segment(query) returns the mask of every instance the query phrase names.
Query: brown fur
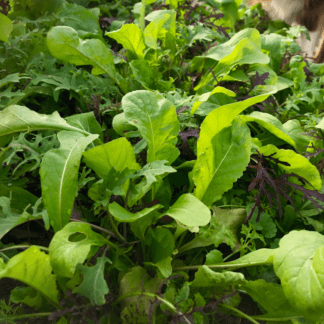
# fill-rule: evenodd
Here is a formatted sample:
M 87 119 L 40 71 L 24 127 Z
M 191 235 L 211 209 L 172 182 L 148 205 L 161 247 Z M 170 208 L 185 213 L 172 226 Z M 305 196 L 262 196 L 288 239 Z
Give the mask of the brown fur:
M 305 26 L 311 34 L 311 42 L 307 42 L 305 37 L 301 37 L 299 43 L 303 51 L 313 58 L 314 63 L 324 63 L 324 0 L 248 0 L 248 5 L 250 6 L 260 2 L 264 10 L 267 11 L 272 19 L 281 19 L 290 24 L 296 24 Z

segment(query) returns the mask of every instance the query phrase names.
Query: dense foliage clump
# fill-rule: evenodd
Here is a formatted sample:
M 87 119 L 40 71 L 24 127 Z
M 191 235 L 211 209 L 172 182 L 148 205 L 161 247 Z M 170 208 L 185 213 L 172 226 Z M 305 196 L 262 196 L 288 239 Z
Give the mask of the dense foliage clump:
M 0 234 L 0 283 L 4 300 L 0 305 L 0 323 L 199 323 L 312 323 L 321 323 L 324 319 L 323 259 L 324 243 L 323 142 L 324 114 L 323 64 L 315 64 L 305 59 L 294 39 L 307 30 L 267 19 L 259 4 L 247 9 L 241 0 L 230 1 L 150 0 L 135 1 L 73 0 L 38 1 L 34 0 L 0 1 Z

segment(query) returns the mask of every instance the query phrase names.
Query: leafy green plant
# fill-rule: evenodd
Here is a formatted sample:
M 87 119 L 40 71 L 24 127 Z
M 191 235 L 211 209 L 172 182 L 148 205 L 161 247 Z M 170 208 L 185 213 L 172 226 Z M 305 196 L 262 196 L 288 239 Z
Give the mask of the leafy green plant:
M 26 285 L 11 289 L 10 303 L 24 305 L 19 314 L 5 305 L 1 306 L 0 321 L 15 322 L 43 318 L 54 323 L 218 323 L 232 316 L 244 318 L 249 322 L 318 323 L 323 321 L 323 269 L 324 199 L 322 179 L 323 161 L 323 65 L 304 61 L 293 39 L 298 31 L 278 22 L 267 25 L 266 18 L 258 5 L 248 9 L 239 1 L 223 1 L 151 0 L 114 2 L 81 0 L 77 1 L 56 1 L 39 5 L 34 1 L 11 1 L 8 15 L 0 14 L 0 24 L 4 26 L 0 35 L 0 163 L 0 280 L 15 279 Z M 243 306 L 248 294 L 255 301 L 252 310 Z

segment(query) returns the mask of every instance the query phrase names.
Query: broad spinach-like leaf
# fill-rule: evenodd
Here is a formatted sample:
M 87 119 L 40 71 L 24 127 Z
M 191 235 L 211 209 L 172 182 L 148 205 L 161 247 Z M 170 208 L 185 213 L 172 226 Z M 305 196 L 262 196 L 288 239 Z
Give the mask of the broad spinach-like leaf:
M 306 179 L 311 185 L 305 183 L 305 188 L 309 189 L 313 189 L 320 190 L 322 186 L 322 181 L 319 172 L 315 166 L 309 162 L 309 160 L 301 155 L 291 150 L 278 149 L 275 145 L 267 145 L 259 149 L 259 153 L 267 156 L 272 155 L 272 157 L 281 161 L 290 164 L 286 165 L 279 163 L 278 165 L 280 169 L 289 174 L 292 173 L 296 174 Z M 301 185 L 300 181 L 294 177 L 290 177 L 288 181 Z
M 324 300 L 324 263 L 323 259 L 324 243 L 324 236 L 317 232 L 302 230 L 298 231 L 294 230 L 282 238 L 279 243 L 279 248 L 275 249 L 259 249 L 248 254 L 234 261 L 225 264 L 240 267 L 259 265 L 273 264 L 274 270 L 276 274 L 280 279 L 283 290 L 286 297 L 296 313 L 311 321 L 318 322 L 324 314 L 323 306 Z M 277 313 L 276 309 L 269 309 L 273 312 Z
M 54 112 L 52 115 L 48 115 L 40 114 L 31 110 L 26 107 L 17 105 L 12 105 L 0 111 L 0 137 L 13 134 L 17 132 L 29 132 L 39 130 L 63 130 L 76 131 L 81 133 L 85 135 L 89 135 L 89 133 L 78 128 L 74 127 L 70 125 L 62 118 L 60 116 L 58 112 Z
M 141 83 L 144 88 L 148 90 L 153 82 L 154 73 L 153 70 L 149 64 L 148 61 L 144 60 L 134 60 L 129 63 L 136 80 Z
M 189 194 L 182 194 L 177 200 L 164 214 L 169 216 L 173 218 L 182 225 L 187 226 L 185 227 L 191 228 L 199 226 L 203 226 L 209 223 L 211 215 L 209 208 L 205 205 L 193 195 Z
M 88 145 L 98 137 L 98 135 L 90 135 L 86 137 L 80 133 L 74 132 L 63 131 L 58 134 L 58 138 L 61 144 L 60 148 L 49 151 L 45 154 L 41 163 L 40 170 L 42 193 L 44 203 L 49 215 L 50 223 L 53 227 L 55 231 L 61 230 L 69 221 L 78 187 L 78 173 L 82 154 Z
M 259 112 L 255 111 L 257 112 L 254 112 L 249 115 L 241 115 L 240 118 L 246 122 L 255 122 L 259 124 L 273 134 L 279 138 L 283 140 L 294 147 L 296 147 L 296 144 L 292 138 L 286 133 L 284 128 L 280 121 L 275 117 L 267 113 Z
M 55 274 L 64 277 L 72 278 L 76 269 L 77 264 L 82 263 L 87 259 L 92 246 L 101 246 L 107 243 L 107 240 L 98 233 L 93 232 L 89 224 L 84 223 L 70 222 L 61 231 L 56 232 L 49 246 L 51 265 Z M 79 235 L 77 240 L 72 239 L 75 234 Z
M 281 285 L 264 281 L 260 279 L 255 281 L 247 281 L 242 284 L 241 289 L 247 293 L 252 297 L 254 301 L 258 302 L 267 312 L 266 314 L 257 316 L 261 319 L 263 317 L 267 319 L 274 318 L 272 319 L 295 317 L 302 314 L 292 307 L 283 290 Z
M 166 258 L 171 256 L 174 249 L 175 245 L 174 239 L 172 233 L 167 229 L 159 226 L 153 229 L 149 228 L 145 235 L 146 243 L 149 247 L 151 254 L 151 259 L 154 264 Z
M 300 231 L 292 231 L 281 239 L 279 244 L 279 248 L 274 251 L 274 258 L 273 262 L 274 270 L 280 279 L 284 292 L 292 306 L 297 310 L 301 312 L 306 319 L 315 321 L 319 321 L 324 314 L 323 304 L 324 304 L 324 250 L 324 236 L 319 233 L 302 230 Z
M 247 108 L 255 104 L 263 101 L 268 98 L 270 94 L 266 94 L 264 95 L 256 96 L 242 101 L 229 104 L 219 107 L 208 114 L 201 125 L 201 129 L 200 136 L 197 143 L 197 156 L 204 152 L 210 145 L 211 139 L 219 132 L 225 127 L 230 126 L 235 117 Z
M 167 160 L 171 164 L 179 156 L 179 151 L 176 147 L 178 133 L 180 128 L 176 113 L 175 107 L 160 94 L 144 90 L 132 92 L 124 96 L 122 100 L 122 106 L 125 113 L 125 116 L 129 123 L 137 127 L 141 134 L 148 144 L 148 150 L 147 161 L 151 162 L 159 160 Z
M 214 136 L 210 141 L 209 147 L 203 152 L 199 154 L 194 168 L 192 172 L 196 188 L 194 195 L 206 205 L 209 206 L 214 202 L 218 200 L 222 197 L 223 193 L 232 188 L 235 181 L 241 177 L 249 162 L 251 151 L 251 141 L 250 132 L 246 124 L 238 119 L 236 119 L 232 126 L 225 128 Z
M 90 134 L 98 134 L 101 141 L 103 141 L 103 133 L 100 125 L 96 119 L 94 113 L 93 115 L 93 111 L 88 113 L 78 114 L 65 118 L 69 125 L 76 127 Z
M 0 14 L 0 23 L 1 27 L 0 32 L 0 40 L 6 42 L 8 42 L 8 38 L 13 29 L 13 25 L 11 21 L 8 17 L 1 13 Z
M 120 282 L 120 296 L 128 294 L 135 294 L 122 301 L 122 305 L 124 309 L 122 313 L 123 315 L 126 310 L 127 313 L 127 306 L 136 303 L 136 313 L 140 312 L 143 313 L 143 310 L 148 316 L 150 307 L 154 299 L 155 298 L 143 295 L 139 300 L 138 297 L 137 292 L 145 292 L 154 294 L 158 292 L 163 281 L 163 278 L 154 277 L 152 278 L 148 275 L 145 269 L 139 266 L 135 266 L 123 276 Z
M 110 204 L 109 205 L 109 211 L 114 218 L 120 222 L 130 222 L 128 223 L 134 222 L 138 220 L 143 217 L 148 217 L 155 214 L 158 209 L 161 209 L 162 205 L 159 205 L 159 204 L 149 208 L 145 208 L 142 210 L 136 213 L 131 213 L 115 202 L 114 202 Z
M 59 293 L 56 286 L 56 276 L 52 274 L 52 268 L 50 262 L 50 256 L 40 251 L 36 246 L 32 246 L 26 250 L 16 255 L 10 259 L 6 265 L 0 266 L 0 280 L 5 277 L 18 280 L 32 287 L 36 290 L 52 304 L 57 308 L 61 308 L 58 299 L 58 295 Z
M 133 172 L 140 169 L 140 165 L 136 161 L 135 155 L 133 151 L 133 148 L 129 141 L 125 138 L 120 138 L 104 144 L 91 149 L 83 153 L 84 160 L 88 167 L 92 168 L 96 173 L 101 178 L 109 181 L 108 175 L 110 174 L 110 170 L 113 169 L 120 172 L 126 169 L 133 170 Z
M 212 207 L 213 213 L 210 223 L 206 226 L 199 229 L 199 233 L 195 234 L 195 237 L 189 242 L 183 245 L 179 249 L 180 253 L 194 248 L 207 246 L 212 245 L 218 247 L 221 243 L 225 243 L 233 249 L 237 249 L 240 245 L 238 234 L 240 228 L 245 221 L 246 217 L 246 210 L 242 208 L 236 209 L 230 209 L 226 210 L 216 207 Z
M 107 31 L 106 35 L 114 39 L 126 49 L 129 51 L 129 55 L 130 59 L 144 59 L 144 51 L 145 47 L 143 31 L 135 24 L 124 24 L 118 31 L 108 32 Z
M 116 83 L 125 94 L 127 91 L 127 83 L 125 79 L 117 73 L 113 60 L 113 56 L 103 42 L 98 39 L 90 39 L 84 40 L 80 39 L 77 32 L 72 27 L 58 26 L 52 28 L 47 35 L 47 45 L 52 55 L 58 59 L 77 65 L 93 65 L 92 74 L 97 75 L 107 73 Z
M 71 27 L 77 31 L 80 37 L 84 37 L 89 36 L 92 34 L 98 37 L 101 33 L 99 22 L 99 16 L 100 12 L 97 8 L 93 10 L 90 10 L 82 6 L 75 3 L 64 3 L 63 7 L 55 14 L 61 19 L 59 25 L 63 26 L 67 26 Z
M 237 95 L 232 91 L 220 86 L 216 86 L 215 89 L 210 92 L 205 93 L 199 96 L 195 101 L 192 107 L 191 113 L 194 114 L 201 104 L 209 99 L 209 97 L 216 93 L 223 93 L 227 95 L 227 96 L 234 97 Z
M 125 177 L 125 173 L 132 175 L 135 171 L 140 169 L 140 165 L 136 161 L 136 160 L 133 148 L 126 138 L 120 138 L 107 143 L 88 150 L 83 153 L 85 163 L 96 172 L 96 174 L 107 182 L 107 187 L 111 192 L 114 188 L 118 187 L 122 188 L 125 196 L 129 185 L 129 180 Z

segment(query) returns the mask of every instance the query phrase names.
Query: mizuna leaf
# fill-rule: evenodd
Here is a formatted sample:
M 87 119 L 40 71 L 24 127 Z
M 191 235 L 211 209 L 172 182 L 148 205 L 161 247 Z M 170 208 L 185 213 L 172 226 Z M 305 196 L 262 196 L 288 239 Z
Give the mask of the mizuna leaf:
M 0 14 L 0 27 L 1 25 L 0 34 L 0 40 L 6 42 L 8 42 L 8 38 L 13 29 L 13 25 L 11 21 L 8 17 L 1 13 Z
M 78 173 L 82 154 L 88 145 L 98 137 L 98 135 L 90 135 L 86 137 L 80 133 L 74 132 L 63 131 L 58 134 L 58 138 L 61 144 L 60 148 L 46 152 L 40 166 L 40 170 L 42 193 L 43 200 L 49 216 L 50 222 L 55 232 L 62 229 L 69 221 L 72 210 L 75 197 L 77 192 L 78 180 Z
M 52 268 L 50 264 L 50 257 L 35 246 L 32 246 L 26 250 L 12 257 L 4 267 L 0 267 L 0 279 L 5 277 L 21 281 L 36 290 L 52 304 L 57 308 L 61 308 L 58 299 L 58 291 L 56 285 L 56 276 L 52 274 Z
M 125 115 L 125 116 L 129 123 L 137 127 L 142 136 L 146 140 L 148 147 L 147 162 L 152 162 L 158 160 L 167 160 L 171 164 L 179 156 L 179 151 L 176 147 L 178 133 L 180 128 L 176 113 L 176 109 L 172 103 L 165 99 L 159 94 L 144 90 L 132 92 L 124 96 L 122 100 L 122 105 Z
M 294 173 L 306 179 L 312 186 L 308 184 L 305 185 L 305 188 L 309 189 L 313 189 L 320 190 L 322 186 L 322 181 L 319 172 L 315 166 L 310 163 L 308 159 L 297 153 L 291 150 L 279 149 L 273 145 L 267 145 L 259 149 L 259 153 L 267 156 L 274 154 L 273 157 L 274 158 L 284 162 L 288 162 L 289 166 L 278 163 L 279 168 L 287 173 L 287 174 Z M 300 181 L 294 177 L 290 177 L 288 181 L 301 185 Z
M 135 24 L 124 24 L 118 31 L 108 32 L 104 34 L 114 39 L 126 49 L 129 51 L 131 58 L 144 59 L 144 51 L 145 47 L 143 31 Z
M 302 313 L 305 318 L 318 323 L 324 314 L 323 306 L 324 302 L 324 236 L 319 233 L 302 230 L 300 231 L 292 231 L 280 240 L 278 249 L 273 250 L 274 254 L 274 259 L 273 264 L 275 272 L 280 279 L 284 292 L 290 303 L 295 309 Z
M 92 74 L 97 75 L 107 73 L 116 83 L 125 94 L 127 91 L 127 81 L 117 73 L 113 60 L 113 56 L 103 42 L 98 39 L 90 39 L 84 40 L 80 39 L 77 32 L 73 28 L 64 26 L 56 26 L 50 30 L 47 36 L 47 45 L 52 55 L 58 59 L 77 65 L 93 65 Z
M 92 246 L 101 246 L 107 243 L 107 240 L 98 233 L 93 232 L 89 224 L 84 223 L 70 222 L 61 231 L 56 232 L 49 246 L 49 253 L 54 273 L 60 276 L 71 278 L 75 271 L 77 264 L 82 263 L 87 259 Z M 76 235 L 76 240 L 72 238 Z
M 294 141 L 285 131 L 281 122 L 275 117 L 267 113 L 259 112 L 255 111 L 249 115 L 241 115 L 240 118 L 246 122 L 255 122 L 259 124 L 273 134 L 279 138 L 283 140 L 294 147 L 296 147 L 296 143 Z
M 48 115 L 40 114 L 31 110 L 26 107 L 17 105 L 12 105 L 0 111 L 0 137 L 12 134 L 18 132 L 29 132 L 39 130 L 63 130 L 76 131 L 81 133 L 85 135 L 89 135 L 88 131 L 81 130 L 68 124 L 64 119 L 60 117 L 59 113 L 57 112 L 52 113 L 52 115 Z
M 237 179 L 241 177 L 249 162 L 251 151 L 251 142 L 250 131 L 246 124 L 237 118 L 230 127 L 225 128 L 214 136 L 210 141 L 209 147 L 203 152 L 199 154 L 194 168 L 192 172 L 196 188 L 194 195 L 206 205 L 209 206 L 214 202 L 218 200 L 222 197 L 223 193 L 232 188 Z
M 129 175 L 129 178 L 134 179 L 129 190 L 128 197 L 128 206 L 132 206 L 138 201 L 151 189 L 154 184 L 158 184 L 160 177 L 167 174 L 176 172 L 175 168 L 165 165 L 169 162 L 165 160 L 158 160 L 153 162 L 146 164 L 142 169 L 137 171 L 135 175 Z M 140 182 L 137 181 L 138 178 L 142 178 Z

